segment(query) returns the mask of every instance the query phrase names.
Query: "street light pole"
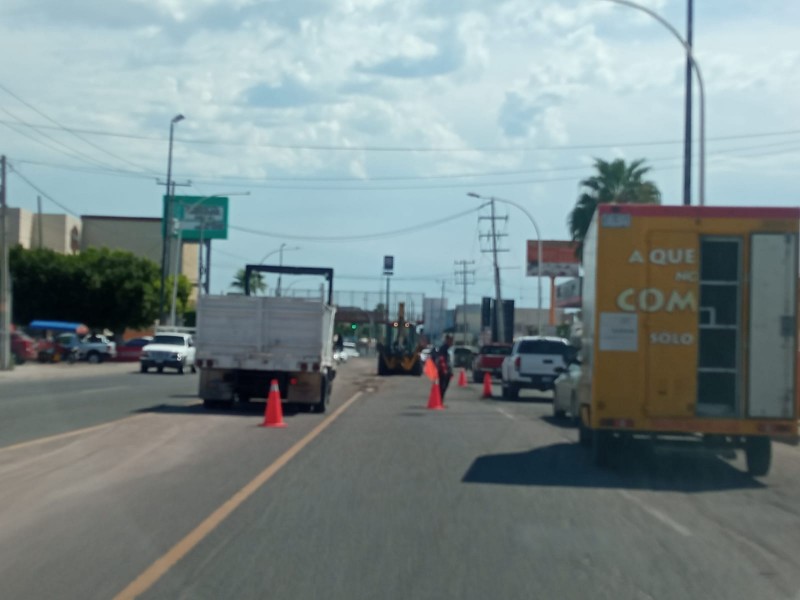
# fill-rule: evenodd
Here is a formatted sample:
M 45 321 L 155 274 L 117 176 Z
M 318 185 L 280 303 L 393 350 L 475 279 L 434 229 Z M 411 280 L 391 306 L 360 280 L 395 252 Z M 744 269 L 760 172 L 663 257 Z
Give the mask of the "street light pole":
M 524 213 L 528 218 L 532 224 L 537 235 L 538 247 L 538 255 L 537 278 L 538 287 L 537 324 L 538 335 L 542 335 L 542 301 L 541 270 L 543 251 L 542 237 L 538 226 L 531 213 L 520 204 L 510 200 L 494 197 L 486 197 L 470 191 L 467 195 L 471 197 L 504 203 L 515 207 Z
M 283 274 L 279 273 L 277 282 L 276 293 L 276 297 L 281 297 L 281 289 L 282 275 Z M 279 266 L 282 267 L 283 265 L 283 251 L 286 244 L 282 243 L 279 249 Z
M 693 67 L 697 77 L 700 100 L 699 127 L 700 131 L 699 150 L 699 206 L 705 206 L 705 97 L 704 84 L 700 68 L 694 57 L 692 47 L 668 21 L 650 9 L 629 0 L 604 0 L 622 5 L 638 10 L 647 14 L 667 28 L 685 49 L 688 59 Z
M 167 179 L 166 183 L 167 187 L 167 205 L 164 212 L 163 223 L 162 255 L 161 266 L 161 279 L 159 309 L 159 321 L 163 324 L 165 320 L 166 279 L 167 275 L 169 252 L 171 248 L 169 228 L 172 226 L 172 206 L 174 199 L 174 188 L 172 184 L 172 156 L 173 148 L 174 128 L 176 124 L 185 118 L 181 113 L 171 118 L 168 152 Z
M 270 251 L 263 256 L 259 262 L 260 265 L 263 265 L 266 259 L 271 256 L 277 253 L 280 253 L 280 260 L 279 265 L 283 267 L 283 254 L 284 250 L 289 251 L 299 250 L 302 249 L 298 246 L 288 247 L 286 243 L 282 243 L 279 248 L 274 250 Z M 276 289 L 276 297 L 281 295 L 281 274 L 279 274 Z

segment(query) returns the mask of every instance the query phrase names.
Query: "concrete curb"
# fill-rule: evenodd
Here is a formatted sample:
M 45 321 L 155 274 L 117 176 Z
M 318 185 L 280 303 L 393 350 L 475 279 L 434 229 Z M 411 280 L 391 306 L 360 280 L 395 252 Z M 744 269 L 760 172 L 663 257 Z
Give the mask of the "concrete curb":
M 0 383 L 16 381 L 40 381 L 69 379 L 117 374 L 129 372 L 131 373 L 138 372 L 138 362 L 112 362 L 97 364 L 80 363 L 71 364 L 67 363 L 49 364 L 43 364 L 36 362 L 29 362 L 22 365 L 15 366 L 11 371 L 0 371 Z

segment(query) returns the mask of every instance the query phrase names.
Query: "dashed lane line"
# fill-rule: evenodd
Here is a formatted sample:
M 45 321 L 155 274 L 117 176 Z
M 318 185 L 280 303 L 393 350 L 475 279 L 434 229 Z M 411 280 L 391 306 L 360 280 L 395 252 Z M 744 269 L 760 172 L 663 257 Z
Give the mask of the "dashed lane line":
M 641 509 L 648 514 L 669 527 L 678 533 L 686 537 L 692 537 L 691 531 L 686 527 L 673 519 L 660 510 L 652 506 L 644 500 L 625 490 L 618 492 L 624 497 L 635 504 Z

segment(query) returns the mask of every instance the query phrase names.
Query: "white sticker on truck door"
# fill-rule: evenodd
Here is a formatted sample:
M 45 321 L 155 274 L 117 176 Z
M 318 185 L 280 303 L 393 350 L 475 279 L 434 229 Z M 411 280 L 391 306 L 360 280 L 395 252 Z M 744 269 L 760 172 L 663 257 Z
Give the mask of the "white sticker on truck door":
M 634 313 L 620 313 L 604 312 L 600 314 L 599 333 L 599 351 L 621 351 L 634 352 L 638 351 L 638 315 Z

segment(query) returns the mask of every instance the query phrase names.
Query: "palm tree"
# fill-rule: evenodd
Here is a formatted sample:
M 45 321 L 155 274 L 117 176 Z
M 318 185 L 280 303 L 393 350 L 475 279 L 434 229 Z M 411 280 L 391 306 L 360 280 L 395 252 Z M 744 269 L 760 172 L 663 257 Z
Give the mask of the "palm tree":
M 580 185 L 583 189 L 568 219 L 568 224 L 572 239 L 578 243 L 576 252 L 581 258 L 583 242 L 597 206 L 601 203 L 609 203 L 660 204 L 661 194 L 654 182 L 643 180 L 643 176 L 650 171 L 650 167 L 644 165 L 645 159 L 634 160 L 628 165 L 622 158 L 609 162 L 596 158 L 594 166 L 598 173 L 581 181 Z
M 262 274 L 259 272 L 252 272 L 250 275 L 250 290 L 253 295 L 258 295 L 259 292 L 265 292 L 267 288 L 267 285 Z M 230 285 L 230 288 L 244 292 L 245 290 L 245 269 L 239 269 L 236 273 L 233 280 Z

